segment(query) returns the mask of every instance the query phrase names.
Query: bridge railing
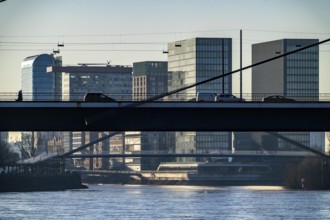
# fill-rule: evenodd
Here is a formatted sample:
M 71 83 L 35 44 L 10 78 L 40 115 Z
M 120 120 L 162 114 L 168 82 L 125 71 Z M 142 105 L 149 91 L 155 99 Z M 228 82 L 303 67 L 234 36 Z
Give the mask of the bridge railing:
M 69 94 L 63 93 L 59 94 L 49 93 L 23 93 L 23 101 L 60 101 L 64 102 L 69 101 L 83 102 L 86 93 L 73 93 Z M 313 102 L 317 101 L 324 102 L 330 102 L 330 93 L 321 93 L 317 95 L 313 94 L 296 94 L 292 94 L 286 95 L 287 98 L 291 98 L 297 101 L 302 102 Z M 120 102 L 142 101 L 147 98 L 155 96 L 160 94 L 153 93 L 143 94 L 136 95 L 136 94 L 108 93 L 104 93 L 105 95 L 114 99 Z M 165 97 L 155 101 L 196 101 L 196 93 L 181 93 L 169 96 L 171 97 Z M 265 97 L 276 95 L 284 95 L 280 93 L 243 93 L 242 96 L 245 101 L 251 102 L 260 102 Z M 0 101 L 16 101 L 18 98 L 18 93 L 12 92 L 0 92 Z M 233 93 L 231 94 L 239 98 L 240 94 L 238 93 Z
M 142 151 L 127 151 L 123 153 L 116 151 L 117 152 L 106 151 L 95 153 L 90 153 L 88 154 L 95 155 L 114 155 L 120 157 L 120 155 L 128 155 L 137 156 L 142 155 L 142 157 L 150 155 L 163 155 L 174 156 L 179 154 L 186 155 L 199 155 L 201 154 L 206 155 L 210 157 L 220 155 L 250 155 L 263 156 L 261 155 L 268 156 L 313 156 L 315 155 L 311 152 L 307 151 L 275 151 L 249 150 L 233 151 L 229 150 L 197 151 L 182 153 L 172 151 L 152 150 L 146 150 Z M 80 154 L 74 156 L 79 157 L 79 155 L 84 155 L 84 153 L 80 153 Z

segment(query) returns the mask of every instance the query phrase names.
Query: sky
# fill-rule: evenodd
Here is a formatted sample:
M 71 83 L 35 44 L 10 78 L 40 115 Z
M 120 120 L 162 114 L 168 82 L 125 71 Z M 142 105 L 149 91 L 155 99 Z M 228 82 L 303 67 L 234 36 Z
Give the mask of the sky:
M 229 37 L 233 39 L 233 70 L 239 69 L 239 30 L 243 32 L 243 66 L 251 65 L 251 44 L 286 38 L 316 38 L 322 40 L 330 38 L 330 0 L 324 0 L 225 0 L 127 0 L 58 0 L 54 1 L 46 0 L 8 0 L 0 4 L 0 93 L 9 92 L 17 93 L 21 88 L 21 63 L 27 56 L 46 53 L 59 49 L 63 60 L 63 65 L 75 65 L 79 63 L 105 63 L 109 60 L 112 65 L 125 65 L 132 66 L 134 62 L 147 61 L 167 61 L 167 54 L 163 54 L 162 50 L 167 50 L 167 43 L 195 37 Z M 326 86 L 330 83 L 330 44 L 320 45 L 320 93 L 330 93 L 330 87 Z M 243 74 L 243 93 L 251 93 L 251 70 L 246 70 Z M 239 93 L 239 75 L 233 75 L 233 93 Z M 64 43 L 65 47 L 57 48 L 58 43 Z

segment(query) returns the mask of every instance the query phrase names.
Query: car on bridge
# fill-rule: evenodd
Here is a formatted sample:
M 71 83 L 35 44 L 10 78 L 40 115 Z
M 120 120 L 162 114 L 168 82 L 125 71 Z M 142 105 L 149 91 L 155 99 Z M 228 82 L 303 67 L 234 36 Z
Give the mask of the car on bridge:
M 116 102 L 116 100 L 110 97 L 105 95 L 102 93 L 86 93 L 84 97 L 84 101 L 87 102 Z
M 239 98 L 231 94 L 219 94 L 216 96 L 214 101 L 217 102 L 242 102 L 246 100 L 242 98 L 242 99 Z
M 281 95 L 271 95 L 273 96 L 268 96 L 263 98 L 262 100 L 263 102 L 272 103 L 289 103 L 296 102 L 296 100 L 289 98 L 286 97 Z
M 198 93 L 197 92 L 196 101 L 201 102 L 238 102 L 245 101 L 245 99 L 241 99 L 231 94 L 225 94 L 207 93 Z M 193 101 L 192 99 L 191 101 Z
M 216 93 L 208 93 L 198 92 L 196 97 L 196 101 L 199 102 L 214 102 L 217 95 Z

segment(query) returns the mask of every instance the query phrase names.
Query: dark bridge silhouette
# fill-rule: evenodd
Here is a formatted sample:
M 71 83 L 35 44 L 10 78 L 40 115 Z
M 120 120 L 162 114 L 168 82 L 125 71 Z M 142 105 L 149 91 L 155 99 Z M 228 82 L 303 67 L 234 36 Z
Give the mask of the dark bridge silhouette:
M 204 103 L 182 102 L 159 102 L 145 103 L 130 107 L 121 107 L 137 104 L 135 103 L 95 103 L 73 102 L 0 102 L 0 131 L 107 131 L 193 131 L 326 131 L 330 130 L 330 103 L 254 103 L 250 102 L 242 103 Z M 87 119 L 89 123 L 86 124 Z

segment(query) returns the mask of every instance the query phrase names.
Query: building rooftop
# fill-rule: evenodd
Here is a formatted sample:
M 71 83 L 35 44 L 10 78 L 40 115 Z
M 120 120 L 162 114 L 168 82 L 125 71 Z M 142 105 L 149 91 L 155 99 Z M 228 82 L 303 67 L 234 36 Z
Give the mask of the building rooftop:
M 122 66 L 118 65 L 114 66 L 115 65 L 108 65 L 102 66 L 96 65 L 98 66 L 93 65 L 91 66 L 87 64 L 83 64 L 85 65 L 73 66 L 51 66 L 47 68 L 47 72 L 58 72 L 77 73 L 131 73 L 132 71 L 132 67 L 126 66 Z

